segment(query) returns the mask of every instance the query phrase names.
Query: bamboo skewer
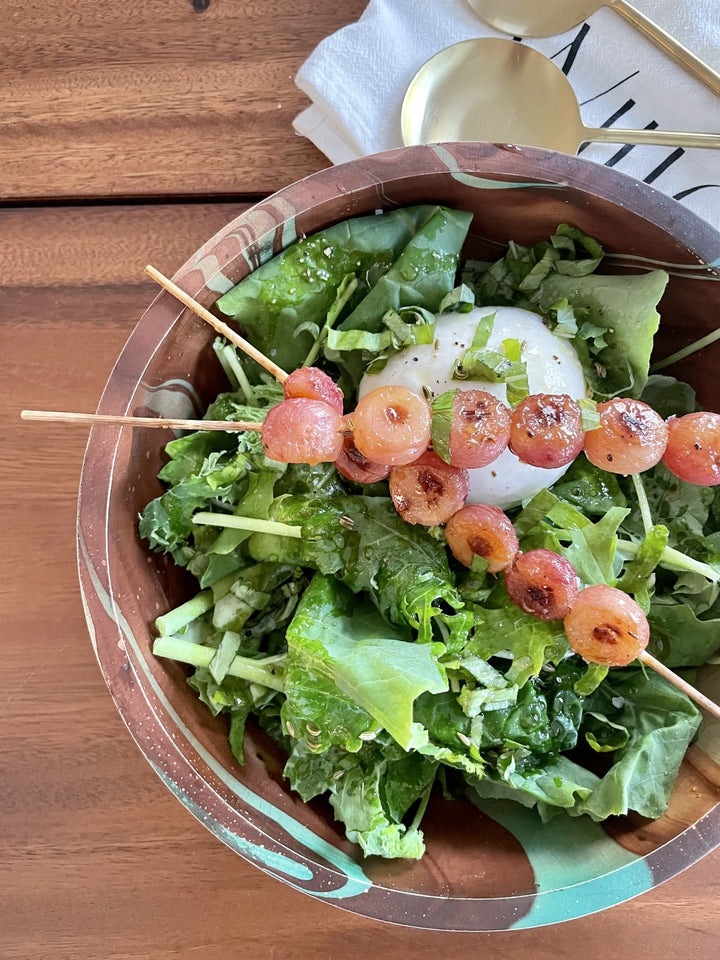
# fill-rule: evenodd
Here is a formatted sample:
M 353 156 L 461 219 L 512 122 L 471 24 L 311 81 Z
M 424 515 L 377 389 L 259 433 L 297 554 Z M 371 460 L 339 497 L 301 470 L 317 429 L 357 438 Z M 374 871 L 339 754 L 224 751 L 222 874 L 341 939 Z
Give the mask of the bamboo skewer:
M 720 718 L 720 706 L 684 680 L 646 651 L 642 650 L 638 655 L 637 659 L 655 671 L 685 694 L 697 704 L 719 720 Z
M 140 417 L 129 415 L 115 415 L 80 413 L 57 411 L 21 410 L 20 417 L 25 420 L 72 423 L 91 425 L 100 423 L 141 427 L 192 430 L 224 431 L 228 432 L 245 431 L 261 431 L 263 422 L 247 421 L 219 421 L 154 417 Z
M 219 333 L 254 360 L 265 369 L 282 385 L 289 375 L 269 358 L 238 334 L 230 327 L 203 307 L 188 294 L 152 266 L 147 264 L 145 271 L 148 275 L 189 309 L 215 329 Z

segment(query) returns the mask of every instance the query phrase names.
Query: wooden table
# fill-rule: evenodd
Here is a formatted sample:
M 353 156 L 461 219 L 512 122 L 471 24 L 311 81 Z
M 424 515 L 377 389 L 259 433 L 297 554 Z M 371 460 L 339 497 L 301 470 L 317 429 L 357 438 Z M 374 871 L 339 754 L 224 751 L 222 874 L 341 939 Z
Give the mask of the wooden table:
M 201 955 L 240 960 L 359 958 L 511 957 L 661 960 L 715 956 L 719 934 L 720 851 L 648 894 L 605 913 L 560 926 L 518 933 L 458 935 L 402 929 L 355 917 L 306 897 L 259 872 L 219 843 L 165 789 L 131 741 L 104 685 L 88 638 L 77 581 L 74 538 L 77 489 L 86 431 L 19 423 L 21 407 L 94 410 L 117 353 L 156 291 L 141 270 L 148 260 L 170 274 L 208 237 L 256 198 L 328 164 L 326 158 L 292 131 L 291 120 L 306 103 L 292 82 L 299 65 L 323 36 L 361 15 L 366 0 L 329 4 L 311 0 L 127 0 L 123 3 L 31 1 L 3 7 L 0 35 L 0 353 L 2 537 L 1 627 L 4 666 L 0 699 L 0 956 L 5 960 L 190 960 Z

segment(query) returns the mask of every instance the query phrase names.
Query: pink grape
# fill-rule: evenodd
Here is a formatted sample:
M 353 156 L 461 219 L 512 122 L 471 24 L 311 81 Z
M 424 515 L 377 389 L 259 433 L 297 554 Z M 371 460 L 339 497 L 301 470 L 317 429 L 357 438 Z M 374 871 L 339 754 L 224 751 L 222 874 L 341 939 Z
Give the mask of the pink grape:
M 525 612 L 543 620 L 560 620 L 569 614 L 578 595 L 579 583 L 575 569 L 567 559 L 552 551 L 541 548 L 536 548 L 523 553 L 518 553 L 512 564 L 505 572 L 505 583 L 510 600 Z
M 388 477 L 391 467 L 386 464 L 379 464 L 370 460 L 361 453 L 355 445 L 352 432 L 352 415 L 346 415 L 343 419 L 344 428 L 343 447 L 335 463 L 336 468 L 344 477 L 357 483 L 366 484 L 376 483 Z
M 306 398 L 290 398 L 282 401 L 268 411 L 261 433 L 263 448 L 270 459 L 287 463 L 307 463 L 334 462 L 343 448 L 342 419 L 339 413 L 324 401 Z
M 550 469 L 562 467 L 572 462 L 582 452 L 584 439 L 581 410 L 577 402 L 568 395 L 533 394 L 524 398 L 511 413 L 510 424 L 509 449 L 523 462 L 533 466 Z
M 283 384 L 284 398 L 306 398 L 324 401 L 339 413 L 343 413 L 343 393 L 335 382 L 328 375 L 318 368 L 314 367 L 299 367 L 290 373 Z
M 564 627 L 571 649 L 587 661 L 607 666 L 625 666 L 632 662 L 647 645 L 649 640 L 649 625 L 643 610 L 632 597 L 620 590 L 604 583 L 587 587 L 579 593 L 571 611 L 564 619 Z
M 353 425 L 353 439 L 358 450 L 371 461 L 397 466 L 414 462 L 429 446 L 431 417 L 428 402 L 406 387 L 389 385 L 373 390 L 360 399 L 351 417 Z
M 412 464 L 393 467 L 390 472 L 389 483 L 390 494 L 397 511 L 407 523 L 429 526 L 443 524 L 464 505 L 469 489 L 469 478 L 466 470 L 449 465 L 432 451 L 428 451 Z
M 453 399 L 452 420 L 450 435 L 450 463 L 458 467 L 477 468 L 485 466 L 497 459 L 507 446 L 510 426 L 510 411 L 507 406 L 487 391 L 458 389 Z
M 663 461 L 666 467 L 679 478 L 691 484 L 713 486 L 720 484 L 720 414 L 704 411 L 687 414 L 678 418 L 671 418 L 668 422 L 669 438 Z
M 463 507 L 449 519 L 445 528 L 445 534 L 448 545 L 454 557 L 465 566 L 471 567 L 475 556 L 487 560 L 489 572 L 495 574 L 508 567 L 516 556 L 519 546 L 517 536 L 511 521 L 501 509 L 493 505 L 481 504 L 472 504 Z
M 597 405 L 601 426 L 586 432 L 584 444 L 585 454 L 590 462 L 608 472 L 627 475 L 642 472 L 657 464 L 663 456 L 668 440 L 668 427 L 664 420 L 646 403 L 630 398 L 616 398 Z

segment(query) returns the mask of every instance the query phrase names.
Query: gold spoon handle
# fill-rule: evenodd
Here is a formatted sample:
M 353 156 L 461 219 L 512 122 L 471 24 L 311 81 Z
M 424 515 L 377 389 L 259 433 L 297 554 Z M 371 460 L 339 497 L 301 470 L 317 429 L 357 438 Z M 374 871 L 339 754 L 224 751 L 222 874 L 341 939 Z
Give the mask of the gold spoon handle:
M 720 75 L 640 11 L 624 0 L 606 0 L 609 6 L 644 34 L 678 64 L 692 74 L 709 88 L 715 95 L 720 95 Z
M 689 147 L 712 149 L 720 149 L 720 135 L 704 133 L 653 130 L 633 130 L 617 128 L 591 128 L 583 127 L 585 138 L 588 142 L 604 142 L 637 145 L 636 144 Z

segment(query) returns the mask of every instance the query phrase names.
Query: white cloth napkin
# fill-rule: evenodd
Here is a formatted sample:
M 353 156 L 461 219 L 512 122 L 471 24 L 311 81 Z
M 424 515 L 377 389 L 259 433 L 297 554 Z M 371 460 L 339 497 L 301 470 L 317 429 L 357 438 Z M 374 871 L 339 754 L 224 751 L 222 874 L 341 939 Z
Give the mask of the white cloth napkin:
M 405 91 L 420 66 L 443 47 L 472 37 L 503 36 L 479 20 L 465 0 L 371 0 L 360 19 L 323 40 L 298 71 L 295 84 L 313 101 L 294 121 L 296 132 L 309 138 L 334 164 L 402 145 L 399 115 Z M 650 124 L 664 130 L 720 133 L 720 98 L 674 62 L 627 21 L 611 9 L 603 6 L 586 21 L 561 36 L 523 41 L 564 67 L 577 95 L 584 124 L 591 127 L 609 125 L 640 130 Z M 673 196 L 720 229 L 720 150 L 650 146 L 623 147 L 619 144 L 589 144 L 582 151 L 582 157 L 610 165 Z M 634 5 L 716 70 L 720 69 L 720 0 L 634 0 Z M 569 71 L 566 63 L 571 46 L 581 39 Z

